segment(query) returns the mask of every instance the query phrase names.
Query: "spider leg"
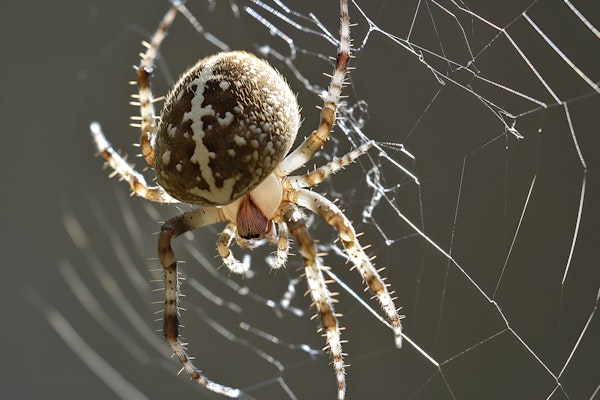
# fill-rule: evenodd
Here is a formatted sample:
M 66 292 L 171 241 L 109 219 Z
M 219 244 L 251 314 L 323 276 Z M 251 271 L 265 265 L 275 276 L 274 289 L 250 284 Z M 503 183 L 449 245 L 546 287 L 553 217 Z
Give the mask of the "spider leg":
M 90 124 L 90 130 L 100 155 L 105 159 L 107 163 L 121 179 L 127 181 L 130 185 L 133 192 L 137 195 L 153 202 L 166 203 L 179 203 L 179 201 L 173 198 L 160 186 L 148 186 L 143 175 L 134 170 L 130 164 L 114 150 L 112 146 L 106 138 L 99 123 L 94 122 Z
M 281 210 L 282 218 L 288 226 L 290 234 L 297 240 L 299 251 L 303 258 L 306 277 L 311 296 L 321 318 L 321 322 L 325 333 L 326 341 L 332 361 L 337 380 L 338 390 L 338 399 L 343 400 L 345 396 L 345 364 L 343 359 L 342 344 L 340 337 L 340 331 L 333 305 L 332 296 L 327 287 L 327 283 L 322 272 L 323 267 L 316 254 L 316 248 L 313 240 L 307 231 L 304 220 L 297 206 L 288 202 Z
M 234 223 L 229 223 L 224 229 L 221 233 L 217 241 L 217 250 L 224 263 L 231 272 L 238 274 L 243 274 L 247 272 L 249 267 L 241 262 L 235 259 L 230 251 L 230 247 L 231 243 L 235 237 L 236 233 L 236 227 Z
M 310 210 L 319 216 L 338 231 L 339 237 L 351 261 L 358 270 L 364 281 L 376 296 L 392 327 L 395 338 L 395 344 L 398 349 L 402 344 L 402 336 L 401 317 L 398 312 L 390 293 L 387 288 L 388 286 L 381 277 L 369 258 L 366 254 L 358 241 L 353 227 L 349 220 L 335 204 L 324 197 L 314 192 L 304 189 L 289 191 L 287 200 Z
M 233 398 L 243 397 L 243 393 L 238 390 L 214 382 L 205 377 L 198 368 L 193 365 L 184 347 L 179 338 L 179 284 L 177 262 L 171 244 L 172 239 L 186 232 L 226 220 L 221 210 L 214 207 L 206 207 L 187 212 L 171 219 L 162 226 L 158 241 L 158 256 L 164 271 L 164 291 L 165 295 L 164 310 L 164 321 L 163 332 L 167 342 L 189 376 L 211 391 Z
M 319 127 L 308 137 L 304 141 L 301 145 L 285 157 L 276 170 L 276 174 L 281 177 L 288 175 L 302 166 L 321 148 L 327 139 L 335 122 L 337 109 L 341 96 L 341 91 L 344 84 L 348 63 L 350 56 L 350 29 L 347 0 L 340 0 L 340 14 L 341 19 L 340 28 L 340 38 L 336 63 L 326 96 L 324 98 L 324 105 L 321 111 L 321 117 Z
M 341 158 L 332 161 L 316 169 L 312 172 L 302 175 L 289 176 L 283 179 L 282 185 L 284 190 L 296 189 L 315 186 L 322 182 L 326 177 L 337 172 L 354 161 L 363 154 L 365 154 L 372 145 L 369 141 L 356 149 L 348 153 Z
M 137 78 L 138 94 L 133 96 L 138 100 L 129 103 L 140 107 L 140 123 L 141 133 L 140 140 L 141 152 L 148 165 L 152 167 L 154 164 L 154 148 L 153 144 L 156 132 L 154 102 L 153 94 L 150 88 L 149 79 L 153 69 L 158 50 L 167 33 L 168 29 L 177 14 L 177 7 L 173 6 L 166 13 L 153 35 L 150 43 L 143 42 L 147 49 L 145 53 L 140 54 L 141 59 L 137 69 Z
M 288 229 L 286 224 L 282 223 L 278 223 L 277 226 L 278 230 L 277 235 L 269 236 L 267 238 L 268 242 L 276 246 L 277 247 L 275 260 L 271 264 L 272 269 L 279 269 L 285 266 L 287 262 L 289 251 L 289 234 Z

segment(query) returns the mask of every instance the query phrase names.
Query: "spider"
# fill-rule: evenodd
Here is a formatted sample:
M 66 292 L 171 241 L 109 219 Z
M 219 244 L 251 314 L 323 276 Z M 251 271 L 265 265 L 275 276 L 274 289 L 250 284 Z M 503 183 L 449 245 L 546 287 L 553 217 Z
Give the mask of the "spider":
M 99 152 L 116 175 L 129 183 L 134 194 L 158 203 L 187 203 L 198 207 L 168 220 L 161 228 L 158 240 L 158 258 L 164 270 L 164 318 L 163 332 L 167 342 L 189 376 L 211 391 L 230 397 L 240 397 L 242 391 L 211 381 L 192 363 L 179 336 L 179 287 L 177 263 L 171 244 L 172 240 L 184 233 L 205 226 L 222 222 L 228 223 L 217 240 L 217 252 L 231 272 L 244 273 L 248 267 L 235 259 L 229 248 L 234 239 L 241 248 L 252 248 L 267 242 L 277 247 L 273 268 L 282 268 L 287 260 L 290 238 L 294 238 L 301 254 L 310 295 L 321 321 L 321 327 L 332 362 L 337 382 L 338 399 L 344 399 L 346 389 L 344 356 L 334 300 L 323 274 L 323 266 L 299 208 L 310 210 L 336 229 L 347 255 L 379 302 L 392 327 L 397 348 L 402 345 L 401 319 L 388 288 L 359 243 L 351 222 L 334 203 L 309 189 L 352 162 L 369 149 L 369 143 L 307 174 L 290 175 L 308 162 L 326 141 L 333 127 L 350 56 L 350 29 L 347 0 L 340 0 L 340 38 L 335 67 L 321 111 L 319 126 L 294 150 L 290 152 L 300 125 L 300 115 L 296 97 L 283 77 L 265 61 L 243 51 L 223 52 L 202 59 L 183 74 L 164 100 L 164 106 L 159 118 L 155 116 L 153 103 L 159 100 L 153 97 L 149 82 L 157 52 L 182 3 L 174 3 L 165 15 L 149 43 L 144 42 L 146 49 L 136 70 L 138 92 L 132 104 L 140 107 L 140 145 L 143 158 L 156 173 L 157 186 L 152 186 L 115 151 L 96 122 L 91 124 L 90 130 Z

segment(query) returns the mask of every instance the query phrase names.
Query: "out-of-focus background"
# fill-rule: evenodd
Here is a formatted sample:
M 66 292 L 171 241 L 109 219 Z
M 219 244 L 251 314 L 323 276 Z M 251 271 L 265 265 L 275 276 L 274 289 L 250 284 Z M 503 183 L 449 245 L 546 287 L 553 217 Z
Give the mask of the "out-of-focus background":
M 381 266 L 406 315 L 404 348 L 394 349 L 391 331 L 368 310 L 380 311 L 354 271 L 349 272 L 326 224 L 312 219 L 311 231 L 329 254 L 324 261 L 345 285 L 330 284 L 339 293 L 348 364 L 348 399 L 594 399 L 599 397 L 600 327 L 597 311 L 600 276 L 598 265 L 600 124 L 600 6 L 594 2 L 543 0 L 504 2 L 362 1 L 350 5 L 355 51 L 343 127 L 336 129 L 317 166 L 370 138 L 378 144 L 365 157 L 315 189 L 339 200 Z M 108 138 L 142 168 L 131 143 L 138 141 L 138 131 L 127 124 L 136 111 L 128 102 L 142 40 L 148 40 L 169 5 L 168 1 L 66 1 L 54 2 L 4 2 L 0 7 L 1 166 L 0 311 L 0 396 L 5 399 L 106 399 L 219 398 L 181 376 L 163 341 L 153 302 L 160 300 L 154 256 L 158 222 L 180 213 L 174 206 L 155 206 L 128 196 L 127 184 L 108 179 L 89 137 L 89 122 L 100 121 Z M 221 268 L 214 246 L 219 227 L 211 227 L 177 240 L 176 247 L 185 275 L 184 334 L 198 365 L 210 377 L 259 399 L 335 399 L 334 376 L 309 309 L 298 255 L 291 256 L 286 271 L 269 271 L 266 259 L 272 248 L 249 252 L 233 247 L 238 258 L 250 254 L 254 275 L 242 279 Z M 153 81 L 156 95 L 164 94 L 177 76 L 200 57 L 218 51 L 211 34 L 229 46 L 262 54 L 287 77 L 301 104 L 304 121 L 300 139 L 318 125 L 318 94 L 326 85 L 337 36 L 338 4 L 334 1 L 288 1 L 284 4 L 234 1 L 190 1 L 188 7 L 206 31 L 202 35 L 180 14 L 164 45 Z

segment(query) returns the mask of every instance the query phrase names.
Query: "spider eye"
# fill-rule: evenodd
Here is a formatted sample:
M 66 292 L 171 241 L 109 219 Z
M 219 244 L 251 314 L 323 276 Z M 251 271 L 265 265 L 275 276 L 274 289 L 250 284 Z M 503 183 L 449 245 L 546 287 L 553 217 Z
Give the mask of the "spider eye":
M 246 195 L 241 201 L 239 207 L 236 222 L 238 234 L 241 238 L 246 240 L 259 239 L 270 231 L 271 227 L 271 222 L 254 203 L 249 195 Z

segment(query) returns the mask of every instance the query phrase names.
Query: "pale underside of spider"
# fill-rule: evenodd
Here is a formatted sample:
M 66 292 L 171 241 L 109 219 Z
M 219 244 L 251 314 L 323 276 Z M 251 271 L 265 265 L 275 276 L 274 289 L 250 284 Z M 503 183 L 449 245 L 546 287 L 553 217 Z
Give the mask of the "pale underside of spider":
M 188 203 L 199 207 L 171 219 L 162 226 L 158 241 L 158 258 L 164 270 L 164 337 L 189 376 L 210 390 L 233 398 L 240 397 L 240 391 L 209 380 L 191 361 L 179 336 L 179 286 L 177 262 L 171 246 L 171 240 L 186 232 L 212 224 L 228 222 L 217 241 L 217 250 L 225 265 L 234 273 L 244 273 L 247 267 L 234 258 L 229 248 L 234 238 L 240 247 L 251 248 L 266 242 L 276 246 L 276 260 L 271 267 L 280 269 L 287 261 L 290 235 L 296 242 L 303 260 L 309 292 L 317 311 L 337 380 L 338 399 L 344 399 L 346 389 L 344 356 L 337 317 L 333 305 L 333 293 L 329 292 L 323 273 L 323 266 L 299 208 L 310 210 L 336 229 L 347 256 L 379 302 L 392 327 L 397 348 L 401 345 L 401 320 L 390 291 L 359 243 L 353 225 L 334 203 L 309 189 L 353 161 L 370 148 L 367 144 L 309 173 L 291 176 L 290 174 L 306 164 L 325 143 L 333 126 L 350 55 L 350 30 L 347 1 L 340 0 L 341 22 L 339 46 L 335 67 L 324 102 L 319 126 L 294 150 L 288 154 L 298 131 L 300 118 L 296 98 L 283 77 L 264 61 L 246 52 L 224 52 L 200 60 L 182 76 L 168 95 L 159 119 L 155 115 L 149 79 L 159 47 L 182 4 L 176 4 L 166 13 L 141 59 L 137 72 L 138 93 L 132 103 L 140 108 L 141 152 L 149 166 L 156 171 L 157 186 L 149 186 L 143 177 L 117 153 L 106 139 L 98 123 L 91 123 L 91 132 L 101 155 L 120 178 L 128 182 L 136 195 L 160 203 Z

